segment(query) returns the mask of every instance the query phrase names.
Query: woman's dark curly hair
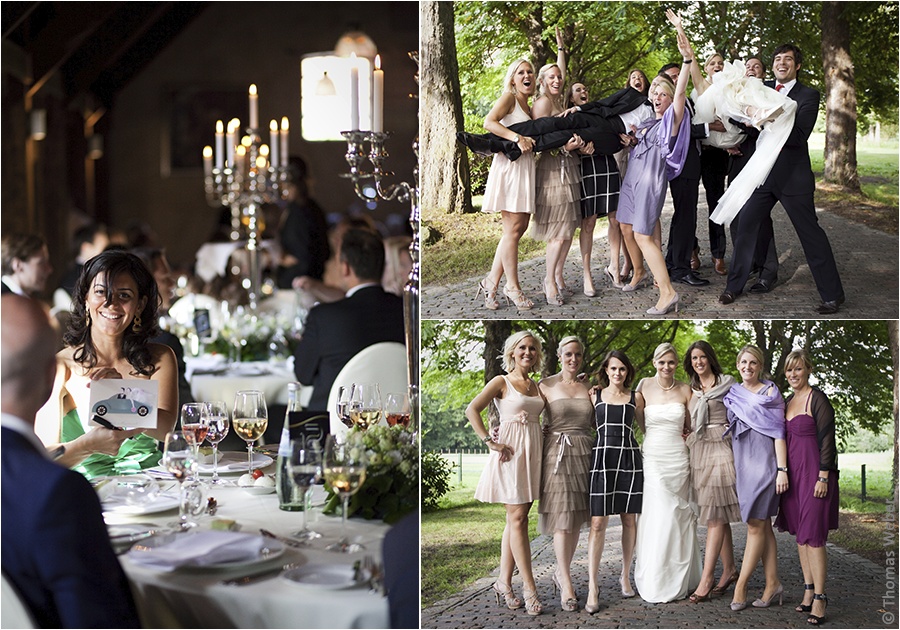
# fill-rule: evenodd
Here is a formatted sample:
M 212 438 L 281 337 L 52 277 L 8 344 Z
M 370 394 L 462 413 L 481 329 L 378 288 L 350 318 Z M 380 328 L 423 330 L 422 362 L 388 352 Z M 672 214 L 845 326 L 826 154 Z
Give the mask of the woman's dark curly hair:
M 715 351 L 709 343 L 704 340 L 698 340 L 690 345 L 683 359 L 683 368 L 690 378 L 690 382 L 692 389 L 701 390 L 701 383 L 699 377 L 693 368 L 691 358 L 693 350 L 699 349 L 706 355 L 710 370 L 714 374 L 716 383 L 718 383 L 723 373 Z
M 630 388 L 636 372 L 632 364 L 626 354 L 620 350 L 611 350 L 605 356 L 600 366 L 598 374 L 598 381 L 601 388 L 606 388 L 610 384 L 608 375 L 606 371 L 612 358 L 616 358 L 624 364 L 626 368 L 626 377 L 623 382 L 624 388 Z
M 123 342 L 123 351 L 126 359 L 138 375 L 151 376 L 155 370 L 148 344 L 149 339 L 158 334 L 158 310 L 160 299 L 155 279 L 140 258 L 126 251 L 106 251 L 88 260 L 74 288 L 71 320 L 64 337 L 65 344 L 76 348 L 73 359 L 87 369 L 97 366 L 97 358 L 90 334 L 90 322 L 87 316 L 86 299 L 96 276 L 101 275 L 107 283 L 122 273 L 128 273 L 134 280 L 138 289 L 138 298 L 147 297 L 145 308 L 139 314 L 141 326 L 139 331 L 135 331 L 133 323 L 126 331 Z M 106 299 L 112 300 L 111 292 Z

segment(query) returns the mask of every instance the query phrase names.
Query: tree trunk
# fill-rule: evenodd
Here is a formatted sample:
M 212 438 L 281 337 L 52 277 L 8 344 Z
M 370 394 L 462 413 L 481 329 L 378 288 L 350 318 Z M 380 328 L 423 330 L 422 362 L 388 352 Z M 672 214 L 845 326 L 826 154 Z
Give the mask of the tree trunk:
M 485 339 L 484 360 L 485 364 L 484 377 L 486 383 L 498 375 L 505 374 L 504 366 L 502 358 L 505 340 L 512 334 L 512 323 L 507 320 L 491 320 L 483 322 L 485 330 Z M 489 428 L 499 425 L 499 414 L 494 405 L 488 406 Z
M 846 2 L 823 2 L 821 14 L 822 26 L 822 59 L 825 77 L 826 107 L 826 137 L 824 159 L 824 179 L 854 192 L 860 192 L 856 151 L 857 119 L 857 103 L 853 62 L 850 52 L 850 28 L 844 13 Z
M 893 415 L 894 417 L 894 450 L 892 472 L 892 489 L 895 502 L 898 488 L 898 474 L 900 474 L 900 435 L 898 421 L 898 402 L 900 402 L 900 381 L 897 377 L 900 369 L 900 339 L 898 335 L 898 320 L 889 320 L 887 323 L 891 349 L 893 359 L 894 385 Z
M 473 211 L 471 200 L 469 166 L 464 147 L 456 141 L 456 133 L 464 129 L 454 28 L 453 2 L 427 1 L 421 3 L 420 18 L 420 101 L 421 175 L 422 189 L 421 204 L 424 212 L 460 213 Z

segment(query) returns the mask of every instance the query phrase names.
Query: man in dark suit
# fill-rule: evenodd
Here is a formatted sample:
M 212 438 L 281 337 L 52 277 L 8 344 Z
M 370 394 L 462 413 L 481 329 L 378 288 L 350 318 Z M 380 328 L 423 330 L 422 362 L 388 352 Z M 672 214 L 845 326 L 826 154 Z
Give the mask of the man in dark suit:
M 696 246 L 696 237 L 697 211 L 701 170 L 701 156 L 697 145 L 699 140 L 707 137 L 709 129 L 718 130 L 717 125 L 724 129 L 721 123 L 691 124 L 691 141 L 684 166 L 679 176 L 669 182 L 674 210 L 668 238 L 666 254 L 666 264 L 672 281 L 693 286 L 706 286 L 710 281 L 700 277 L 692 270 L 691 259 Z M 667 64 L 661 68 L 659 74 L 677 82 L 680 71 L 679 64 Z M 685 104 L 693 118 L 694 113 L 693 104 L 689 98 Z
M 2 240 L 2 285 L 0 289 L 1 294 L 13 293 L 28 297 L 35 297 L 44 290 L 46 282 L 53 270 L 49 258 L 49 253 L 45 240 L 39 234 L 11 233 L 4 236 Z
M 380 283 L 385 263 L 384 245 L 379 235 L 367 230 L 349 229 L 342 238 L 338 254 L 342 287 L 346 292 L 346 298 L 332 303 L 321 303 L 310 310 L 302 337 L 294 353 L 295 373 L 299 382 L 314 387 L 308 408 L 312 410 L 327 410 L 327 401 L 332 384 L 340 371 L 349 360 L 361 350 L 376 343 L 390 341 L 403 343 L 405 339 L 402 298 L 384 291 Z
M 52 462 L 33 430 L 36 412 L 50 396 L 55 375 L 57 339 L 44 312 L 35 301 L 16 295 L 4 295 L 0 300 L 2 304 L 2 376 L 0 380 L 2 477 L 2 571 L 17 591 L 40 628 L 139 628 L 138 617 L 127 580 L 111 547 L 97 496 L 84 476 Z
M 819 314 L 835 314 L 844 300 L 844 294 L 833 253 L 827 236 L 817 220 L 814 204 L 815 179 L 811 167 L 807 142 L 817 119 L 820 97 L 819 92 L 800 83 L 796 78 L 803 61 L 800 49 L 791 44 L 783 44 L 774 51 L 773 70 L 776 82 L 766 84 L 780 91 L 787 90 L 787 96 L 798 103 L 793 128 L 765 182 L 755 190 L 740 212 L 739 224 L 734 245 L 734 253 L 726 288 L 718 300 L 723 304 L 730 304 L 741 294 L 751 271 L 760 230 L 777 202 L 781 203 L 795 228 L 822 301 L 818 309 Z

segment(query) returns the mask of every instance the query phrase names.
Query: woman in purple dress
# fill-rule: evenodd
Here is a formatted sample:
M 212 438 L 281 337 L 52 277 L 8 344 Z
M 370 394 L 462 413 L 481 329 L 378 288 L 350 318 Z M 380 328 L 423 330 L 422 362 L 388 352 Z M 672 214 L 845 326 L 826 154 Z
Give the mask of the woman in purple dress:
M 827 570 L 827 557 L 825 547 L 828 531 L 838 527 L 839 496 L 834 410 L 825 394 L 808 383 L 813 367 L 811 360 L 805 349 L 790 352 L 785 361 L 785 375 L 793 391 L 786 401 L 786 434 L 789 489 L 781 496 L 781 507 L 775 526 L 796 536 L 800 561 L 804 579 L 804 597 L 796 611 L 810 613 L 807 621 L 814 626 L 824 622 L 827 602 L 824 589 Z
M 679 298 L 670 281 L 660 246 L 653 238 L 653 232 L 661 213 L 668 181 L 678 176 L 683 168 L 690 142 L 690 116 L 685 107 L 686 98 L 685 93 L 689 72 L 689 66 L 694 60 L 693 50 L 683 33 L 678 33 L 678 47 L 684 59 L 684 71 L 680 73 L 677 85 L 661 80 L 651 98 L 656 118 L 645 122 L 635 129 L 633 135 L 623 136 L 623 142 L 634 146 L 629 159 L 629 166 L 622 184 L 617 217 L 633 264 L 634 272 L 631 282 L 623 287 L 623 291 L 634 291 L 647 282 L 647 275 L 642 263 L 645 257 L 659 288 L 660 294 L 658 302 L 646 312 L 652 315 L 662 315 L 677 309 Z
M 787 449 L 785 443 L 784 401 L 775 384 L 761 378 L 765 361 L 762 352 L 755 346 L 747 345 L 738 353 L 737 366 L 742 382 L 733 386 L 723 400 L 726 406 L 735 464 L 736 487 L 742 520 L 748 523 L 747 540 L 740 575 L 735 585 L 731 609 L 737 611 L 747 607 L 747 585 L 761 559 L 765 572 L 766 584 L 763 596 L 752 603 L 756 607 L 768 608 L 776 597 L 782 602 L 783 589 L 778 576 L 776 542 L 770 519 L 778 513 L 779 497 L 788 487 Z

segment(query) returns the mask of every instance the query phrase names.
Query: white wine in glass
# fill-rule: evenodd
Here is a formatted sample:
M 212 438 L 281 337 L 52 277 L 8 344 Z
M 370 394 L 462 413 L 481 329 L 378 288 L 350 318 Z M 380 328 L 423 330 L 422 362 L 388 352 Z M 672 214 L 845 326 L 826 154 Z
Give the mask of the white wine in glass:
M 350 400 L 350 416 L 353 424 L 363 431 L 377 424 L 381 419 L 383 411 L 381 392 L 378 384 L 362 384 L 358 383 L 353 385 Z
M 233 411 L 232 426 L 236 434 L 247 442 L 248 456 L 248 472 L 252 471 L 252 444 L 264 434 L 268 424 L 265 398 L 262 392 L 254 390 L 237 391 Z
M 346 533 L 346 523 L 350 496 L 356 493 L 365 481 L 366 473 L 366 461 L 365 450 L 360 443 L 352 443 L 353 438 L 352 433 L 346 441 L 338 441 L 332 434 L 327 437 L 323 466 L 325 480 L 342 499 L 342 520 L 341 539 L 336 543 L 326 548 L 331 551 L 346 553 L 351 553 L 364 549 L 363 545 L 352 543 L 348 540 Z

